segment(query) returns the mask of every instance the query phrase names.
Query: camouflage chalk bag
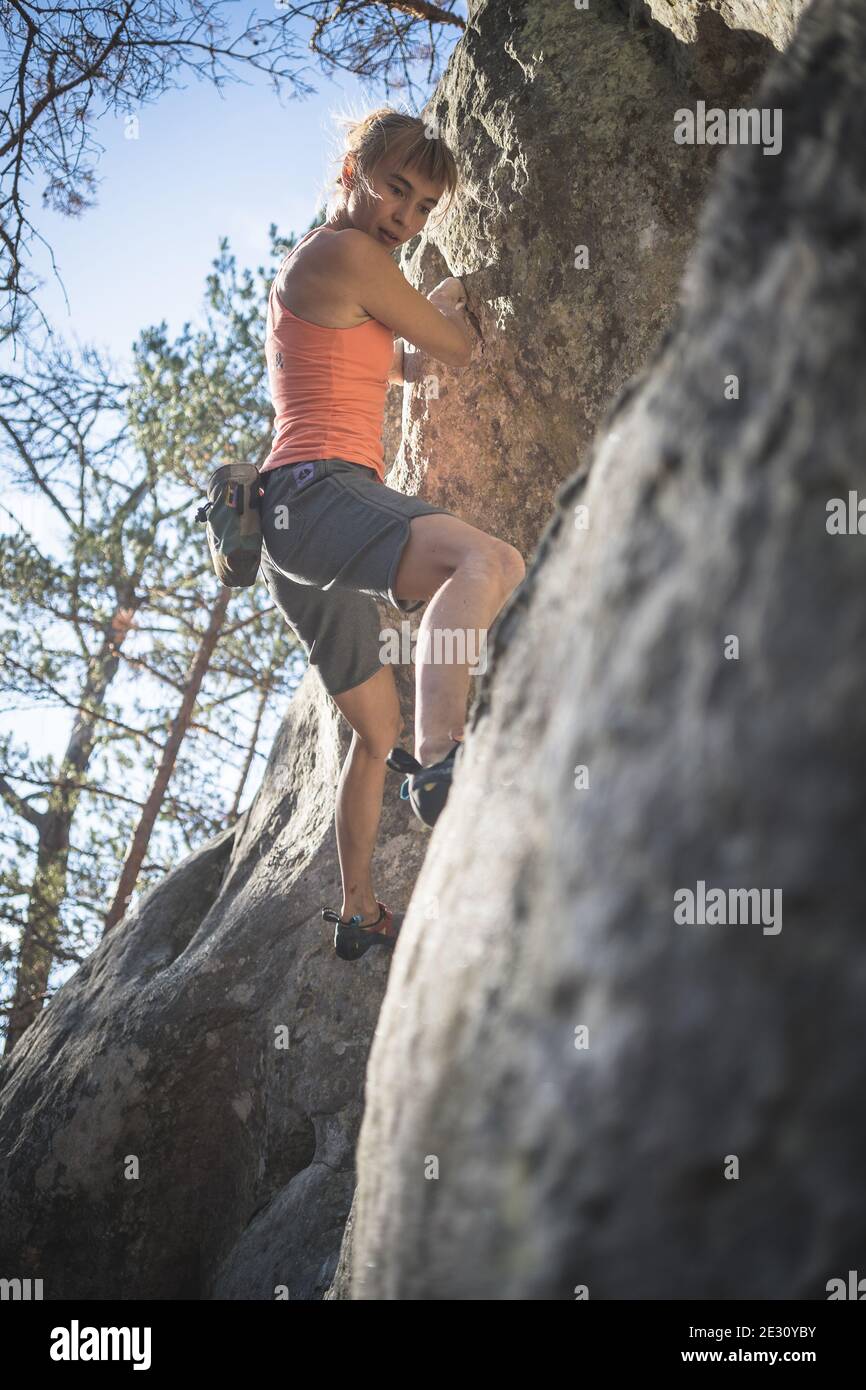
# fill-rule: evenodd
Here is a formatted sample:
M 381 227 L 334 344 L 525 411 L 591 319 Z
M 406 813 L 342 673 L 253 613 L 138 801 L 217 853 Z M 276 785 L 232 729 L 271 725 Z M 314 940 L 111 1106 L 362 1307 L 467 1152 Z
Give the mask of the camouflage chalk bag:
M 207 523 L 207 538 L 217 578 L 227 587 L 245 587 L 254 584 L 259 569 L 262 547 L 259 471 L 255 464 L 242 462 L 224 465 L 215 470 L 209 478 L 207 492 L 208 501 L 196 511 L 196 521 Z

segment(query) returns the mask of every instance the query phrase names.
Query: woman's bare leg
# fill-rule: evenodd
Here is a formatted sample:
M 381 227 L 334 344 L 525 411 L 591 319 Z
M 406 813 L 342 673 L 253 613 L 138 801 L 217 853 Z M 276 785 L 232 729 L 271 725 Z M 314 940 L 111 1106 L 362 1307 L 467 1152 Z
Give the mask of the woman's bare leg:
M 415 757 L 425 766 L 441 759 L 463 733 L 471 670 L 485 654 L 488 629 L 506 601 L 525 575 L 524 561 L 516 548 L 454 517 L 440 514 L 413 518 L 394 584 L 396 598 L 430 598 L 417 634 L 416 661 Z M 462 653 L 464 661 L 455 660 Z
M 443 758 L 463 734 L 472 668 L 482 667 L 488 630 L 518 580 L 509 585 L 505 572 L 499 567 L 481 564 L 470 558 L 439 588 L 426 609 L 418 630 L 416 653 L 415 756 L 422 765 L 427 766 Z
M 336 803 L 336 834 L 343 889 L 340 915 L 346 921 L 355 913 L 362 914 L 363 925 L 376 920 L 379 910 L 370 870 L 381 815 L 386 767 L 384 759 L 399 738 L 402 725 L 393 668 L 383 665 L 375 675 L 360 685 L 332 698 L 355 731 L 338 783 Z
M 394 586 L 396 597 L 432 598 L 419 627 L 416 649 L 416 717 L 415 756 L 424 766 L 440 759 L 463 733 L 471 668 L 486 649 L 486 631 L 525 572 L 522 558 L 516 549 L 451 516 L 433 515 L 413 518 Z M 359 912 L 367 925 L 379 915 L 370 869 L 381 816 L 387 754 L 399 740 L 403 724 L 392 666 L 385 665 L 369 680 L 332 698 L 355 732 L 337 788 L 336 832 L 343 887 L 341 914 L 344 920 Z M 443 640 L 444 629 L 463 633 L 465 662 L 446 659 L 462 652 L 458 644 Z M 428 633 L 433 643 L 426 647 Z

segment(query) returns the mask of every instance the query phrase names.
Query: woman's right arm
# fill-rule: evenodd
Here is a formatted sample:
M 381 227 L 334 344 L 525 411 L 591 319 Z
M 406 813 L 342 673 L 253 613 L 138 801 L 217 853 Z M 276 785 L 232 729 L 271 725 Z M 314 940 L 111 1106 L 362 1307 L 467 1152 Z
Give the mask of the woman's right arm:
M 445 281 L 433 292 L 444 306 L 440 308 L 409 284 L 385 246 L 366 233 L 355 229 L 349 229 L 331 239 L 334 244 L 335 270 L 346 286 L 347 294 L 357 299 L 364 311 L 388 327 L 392 332 L 447 366 L 458 367 L 467 365 L 472 355 L 474 339 L 466 322 L 451 280 Z M 451 293 L 441 294 L 442 286 L 451 287 Z

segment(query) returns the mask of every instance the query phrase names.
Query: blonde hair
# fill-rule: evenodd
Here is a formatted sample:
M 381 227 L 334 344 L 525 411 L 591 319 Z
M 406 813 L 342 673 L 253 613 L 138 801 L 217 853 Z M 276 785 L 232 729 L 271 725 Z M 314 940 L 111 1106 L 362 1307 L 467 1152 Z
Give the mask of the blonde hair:
M 337 157 L 338 165 L 336 176 L 330 180 L 325 217 L 329 218 L 347 203 L 349 195 L 341 179 L 344 162 L 348 159 L 355 177 L 355 186 L 363 189 L 371 199 L 378 196 L 372 186 L 372 177 L 385 155 L 397 156 L 397 170 L 414 168 L 434 185 L 442 184 L 449 199 L 436 221 L 441 220 L 450 208 L 459 182 L 459 173 L 454 155 L 444 140 L 428 133 L 432 127 L 419 117 L 383 106 L 361 118 L 337 115 L 333 118 L 344 126 L 343 148 Z

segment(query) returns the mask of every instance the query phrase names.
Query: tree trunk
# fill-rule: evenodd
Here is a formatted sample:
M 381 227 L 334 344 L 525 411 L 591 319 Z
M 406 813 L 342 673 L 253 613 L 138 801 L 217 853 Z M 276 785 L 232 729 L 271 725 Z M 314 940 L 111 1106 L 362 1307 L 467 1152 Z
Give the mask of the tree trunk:
M 270 685 L 266 680 L 260 691 L 259 701 L 254 726 L 250 740 L 246 760 L 236 790 L 232 806 L 227 819 L 227 824 L 231 824 L 237 817 L 240 803 L 253 761 L 260 728 L 270 693 Z
M 207 630 L 201 641 L 192 666 L 179 711 L 172 724 L 152 788 L 143 809 L 126 857 L 113 901 L 105 920 L 105 933 L 122 920 L 127 909 L 168 784 L 170 780 L 181 744 L 187 730 L 194 706 L 222 626 L 232 590 L 225 586 L 221 586 Z
M 71 826 L 80 796 L 80 789 L 61 785 L 65 779 L 78 783 L 86 770 L 96 741 L 99 711 L 119 665 L 119 649 L 129 629 L 135 610 L 135 601 L 121 601 L 106 629 L 103 643 L 88 672 L 80 706 L 59 772 L 60 785 L 53 789 L 39 829 L 36 870 L 28 904 L 27 923 L 22 933 L 13 999 L 10 1011 L 4 1051 L 7 1056 L 39 1013 L 47 993 L 47 983 L 60 930 L 60 908 L 66 893 L 67 869 Z

